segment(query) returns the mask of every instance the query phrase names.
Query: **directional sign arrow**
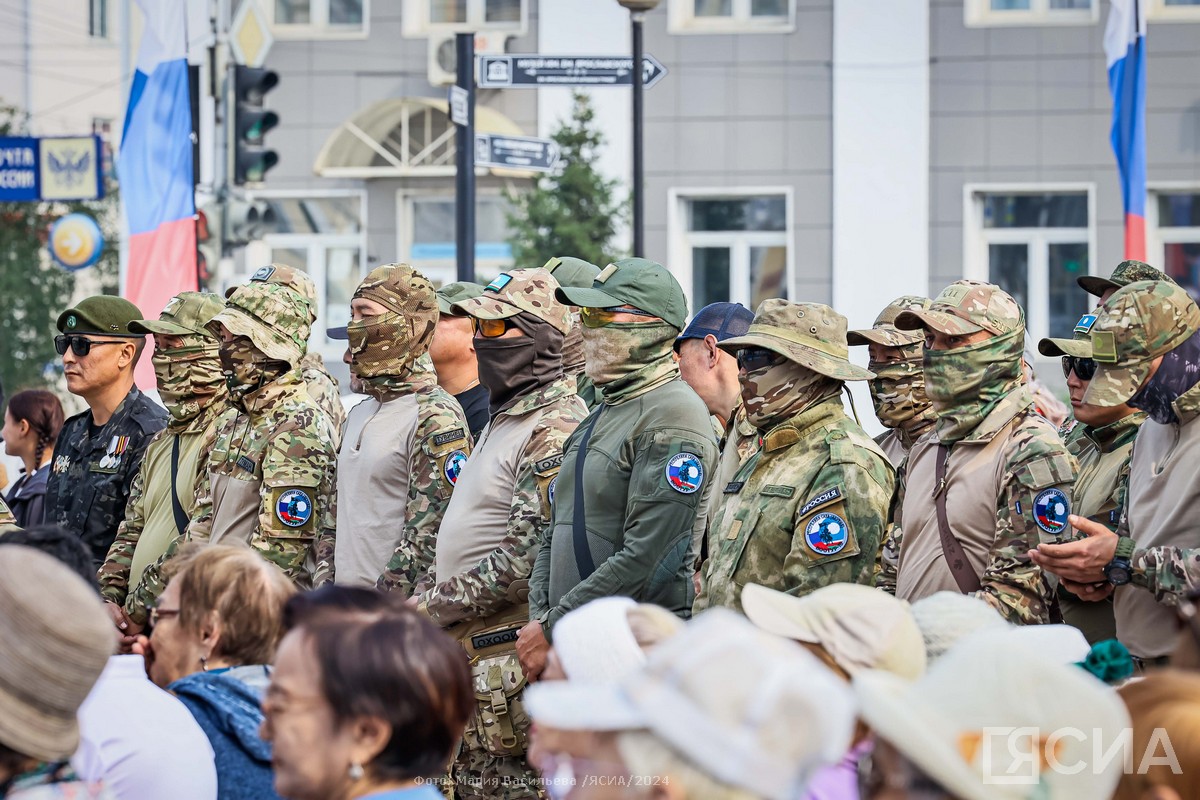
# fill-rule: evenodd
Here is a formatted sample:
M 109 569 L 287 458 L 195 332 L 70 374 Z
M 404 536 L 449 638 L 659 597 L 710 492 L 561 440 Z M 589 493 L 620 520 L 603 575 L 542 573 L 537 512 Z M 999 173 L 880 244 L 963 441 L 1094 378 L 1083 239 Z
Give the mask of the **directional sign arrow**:
M 544 86 L 578 86 L 582 87 L 631 86 L 633 82 L 633 61 L 631 56 L 578 56 L 526 54 L 482 55 L 478 58 L 479 87 L 484 88 L 538 88 Z M 667 68 L 652 55 L 645 55 L 642 62 L 645 89 L 652 87 L 667 74 Z
M 530 137 L 512 136 L 497 134 L 476 134 L 476 163 L 485 166 L 548 172 L 555 168 L 559 157 L 559 146 L 553 140 Z

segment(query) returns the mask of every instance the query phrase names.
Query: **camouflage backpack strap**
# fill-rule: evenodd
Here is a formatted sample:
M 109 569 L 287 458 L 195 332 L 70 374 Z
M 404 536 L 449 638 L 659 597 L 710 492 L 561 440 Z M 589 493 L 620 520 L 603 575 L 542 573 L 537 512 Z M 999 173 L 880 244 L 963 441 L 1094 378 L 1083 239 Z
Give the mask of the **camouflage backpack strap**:
M 944 557 L 957 585 L 962 593 L 967 594 L 980 590 L 981 584 L 980 578 L 972 569 L 959 542 L 954 537 L 949 523 L 946 505 L 946 475 L 948 462 L 950 455 L 950 447 L 939 443 L 936 454 L 936 483 L 934 495 L 939 532 Z

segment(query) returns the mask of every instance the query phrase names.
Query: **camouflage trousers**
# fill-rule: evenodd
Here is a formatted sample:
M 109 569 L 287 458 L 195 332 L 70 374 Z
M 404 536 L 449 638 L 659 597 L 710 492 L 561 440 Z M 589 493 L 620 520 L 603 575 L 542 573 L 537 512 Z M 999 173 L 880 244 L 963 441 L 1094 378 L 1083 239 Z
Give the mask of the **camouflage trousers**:
M 529 764 L 524 756 L 495 756 L 483 748 L 470 747 L 465 740 L 461 745 L 451 770 L 456 800 L 538 800 L 545 797 L 537 771 Z

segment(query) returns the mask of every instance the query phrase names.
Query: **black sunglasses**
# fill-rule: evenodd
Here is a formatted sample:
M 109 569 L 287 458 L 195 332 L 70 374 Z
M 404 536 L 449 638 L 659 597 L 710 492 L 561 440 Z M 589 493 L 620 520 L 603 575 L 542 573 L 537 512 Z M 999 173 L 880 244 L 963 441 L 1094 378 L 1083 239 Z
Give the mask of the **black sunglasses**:
M 1062 366 L 1064 377 L 1069 378 L 1072 371 L 1082 381 L 1090 381 L 1094 376 L 1097 368 L 1094 359 L 1069 356 L 1062 356 Z
M 747 372 L 751 372 L 768 368 L 782 363 L 786 360 L 784 356 L 763 348 L 752 347 L 738 350 L 736 357 L 739 368 Z
M 122 341 L 113 341 L 109 340 L 99 341 L 91 340 L 81 336 L 74 336 L 60 335 L 55 337 L 54 342 L 56 351 L 60 356 L 65 354 L 68 348 L 78 357 L 84 357 L 88 355 L 92 347 L 126 343 Z

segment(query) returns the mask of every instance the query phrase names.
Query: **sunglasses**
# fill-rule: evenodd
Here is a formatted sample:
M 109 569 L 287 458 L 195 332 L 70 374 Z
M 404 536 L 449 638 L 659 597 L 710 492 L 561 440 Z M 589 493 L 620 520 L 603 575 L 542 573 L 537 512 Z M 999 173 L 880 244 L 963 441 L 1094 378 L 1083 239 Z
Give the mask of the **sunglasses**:
M 471 319 L 474 334 L 486 338 L 497 338 L 502 336 L 510 329 L 510 325 L 507 319 L 481 319 L 473 317 Z
M 650 318 L 655 318 L 657 315 L 629 306 L 613 306 L 615 307 L 600 308 L 580 307 L 581 322 L 587 328 L 599 328 L 607 326 L 613 322 L 616 314 L 628 314 Z
M 786 360 L 784 356 L 763 348 L 750 347 L 737 351 L 736 359 L 739 369 L 749 372 L 757 371 L 781 364 Z
M 156 606 L 152 606 L 149 610 L 149 621 L 151 629 L 158 625 L 161 620 L 179 616 L 181 609 L 172 609 L 160 608 Z
M 88 355 L 93 347 L 122 344 L 126 341 L 113 341 L 107 340 L 101 341 L 91 340 L 81 336 L 74 336 L 60 335 L 55 337 L 54 342 L 56 351 L 60 356 L 65 354 L 69 347 L 76 357 L 84 357 Z
M 1065 378 L 1069 378 L 1072 371 L 1082 381 L 1091 381 L 1097 371 L 1096 362 L 1090 358 L 1084 358 L 1069 356 L 1062 356 L 1062 367 Z

